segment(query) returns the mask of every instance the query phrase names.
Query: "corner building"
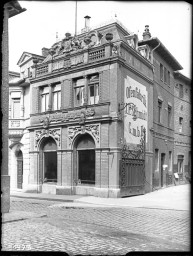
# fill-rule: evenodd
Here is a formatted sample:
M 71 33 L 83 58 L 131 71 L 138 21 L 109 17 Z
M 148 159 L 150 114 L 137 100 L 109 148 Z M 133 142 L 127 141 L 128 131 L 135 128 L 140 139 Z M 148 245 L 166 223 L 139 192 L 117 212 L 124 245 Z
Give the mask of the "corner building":
M 88 26 L 90 16 L 85 16 L 85 27 L 80 34 L 73 36 L 69 33 L 65 33 L 65 38 L 54 43 L 50 49 L 43 47 L 41 56 L 30 58 L 29 53 L 24 52 L 18 62 L 23 75 L 27 74 L 30 85 L 30 115 L 29 124 L 26 128 L 29 133 L 29 170 L 26 174 L 24 169 L 25 183 L 23 187 L 25 191 L 39 193 L 92 195 L 102 197 L 120 197 L 141 194 L 152 191 L 154 186 L 161 187 L 166 185 L 166 169 L 164 169 L 162 177 L 160 168 L 165 162 L 158 166 L 157 177 L 155 173 L 155 147 L 162 147 L 159 141 L 155 136 L 155 129 L 162 129 L 162 135 L 167 131 L 167 136 L 170 140 L 169 147 L 173 155 L 174 141 L 173 119 L 171 119 L 171 129 L 156 126 L 157 111 L 155 107 L 159 99 L 167 99 L 168 106 L 173 106 L 174 98 L 161 90 L 156 82 L 158 74 L 155 46 L 148 41 L 149 30 L 146 26 L 142 41 L 138 41 L 138 36 L 130 32 L 117 20 L 113 20 L 94 29 Z M 171 65 L 167 67 L 172 81 L 173 71 L 182 68 L 169 53 L 166 59 Z M 162 44 L 159 54 L 164 54 L 168 52 Z M 171 162 L 171 173 L 173 185 L 173 162 Z M 163 148 L 164 154 L 168 149 Z M 161 92 L 157 95 L 157 89 Z M 157 180 L 155 185 L 155 175 Z

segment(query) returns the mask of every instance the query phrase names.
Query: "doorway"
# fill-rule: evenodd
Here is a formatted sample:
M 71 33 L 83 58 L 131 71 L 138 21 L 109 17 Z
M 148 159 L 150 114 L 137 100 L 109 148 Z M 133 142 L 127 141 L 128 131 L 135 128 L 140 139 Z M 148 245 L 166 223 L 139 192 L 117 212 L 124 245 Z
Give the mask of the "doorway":
M 19 150 L 16 155 L 17 157 L 17 187 L 18 189 L 22 189 L 23 187 L 23 155 L 21 150 Z
M 163 187 L 163 182 L 164 184 L 163 180 L 164 176 L 164 171 L 163 166 L 165 163 L 165 153 L 161 153 L 161 187 Z

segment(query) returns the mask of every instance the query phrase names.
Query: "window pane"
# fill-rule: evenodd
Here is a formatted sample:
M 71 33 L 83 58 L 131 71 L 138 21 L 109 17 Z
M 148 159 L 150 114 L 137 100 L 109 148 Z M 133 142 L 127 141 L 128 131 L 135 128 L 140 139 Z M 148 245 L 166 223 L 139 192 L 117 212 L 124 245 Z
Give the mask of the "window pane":
M 53 93 L 53 110 L 57 110 L 58 109 L 57 102 L 57 93 Z
M 18 101 L 13 101 L 13 118 L 20 118 L 20 100 L 16 100 Z
M 167 83 L 167 70 L 164 66 L 164 82 Z
M 95 87 L 95 104 L 99 102 L 99 84 L 96 84 Z
M 89 90 L 90 94 L 90 97 L 94 97 L 94 85 L 90 86 L 89 85 L 89 89 L 91 90 Z
M 160 64 L 160 80 L 164 81 L 163 80 L 163 66 L 164 65 Z
M 78 87 L 76 88 L 75 89 L 75 99 L 76 105 L 83 105 L 84 101 L 84 92 L 83 94 L 84 87 Z
M 44 106 L 46 106 L 46 110 L 48 110 L 49 98 L 49 94 L 45 94 L 46 105 Z
M 62 108 L 61 107 L 61 91 L 59 91 L 58 94 L 58 109 Z
M 41 104 L 41 111 L 44 112 L 45 112 L 45 95 L 42 95 Z

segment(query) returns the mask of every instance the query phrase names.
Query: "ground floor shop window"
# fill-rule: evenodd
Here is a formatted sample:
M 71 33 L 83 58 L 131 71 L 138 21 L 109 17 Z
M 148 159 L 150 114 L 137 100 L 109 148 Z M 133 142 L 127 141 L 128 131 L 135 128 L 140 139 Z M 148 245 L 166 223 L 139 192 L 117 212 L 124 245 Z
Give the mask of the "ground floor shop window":
M 48 137 L 43 143 L 43 182 L 46 183 L 56 183 L 57 181 L 57 148 L 56 143 L 52 137 Z
M 75 148 L 76 155 L 75 160 L 75 166 L 76 174 L 75 181 L 77 178 L 78 184 L 95 184 L 95 143 L 92 137 L 88 134 L 83 134 L 85 135 L 81 135 L 78 139 Z
M 81 182 L 83 184 L 95 184 L 95 150 L 82 150 L 78 151 L 78 164 L 79 168 L 78 173 L 78 178 Z
M 57 182 L 57 153 L 55 152 L 44 152 L 44 182 Z

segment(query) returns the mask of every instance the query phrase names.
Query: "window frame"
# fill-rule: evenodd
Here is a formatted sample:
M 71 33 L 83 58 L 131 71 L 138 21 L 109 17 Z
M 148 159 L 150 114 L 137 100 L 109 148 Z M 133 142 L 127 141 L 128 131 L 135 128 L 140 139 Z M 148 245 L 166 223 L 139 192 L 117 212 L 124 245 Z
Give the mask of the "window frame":
M 48 88 L 48 91 L 49 89 L 49 87 L 47 86 L 45 86 L 41 88 L 41 113 L 47 112 L 49 108 L 49 91 L 48 92 L 43 92 L 45 88 Z M 43 106 L 42 102 L 44 97 L 45 101 L 44 106 L 44 112 L 42 107 Z M 46 107 L 46 102 L 47 102 L 47 106 Z M 46 101 L 47 98 L 48 102 Z
M 164 83 L 167 84 L 167 71 L 166 67 L 164 67 L 163 74 Z
M 164 73 L 164 67 L 160 62 L 160 79 L 163 83 Z
M 179 117 L 179 132 L 182 133 L 183 127 L 183 117 Z
M 85 79 L 80 77 L 75 79 L 74 78 L 73 84 L 74 100 L 74 107 L 84 106 L 82 105 L 84 105 L 84 101 L 85 87 Z M 81 97 L 80 97 L 82 101 L 82 102 L 80 105 L 77 101 L 77 94 L 76 92 L 78 88 L 79 88 L 83 89 L 81 91 Z M 84 83 L 81 85 L 77 85 L 77 81 L 81 81 L 79 80 L 84 80 Z
M 55 111 L 60 110 L 61 108 L 61 83 L 56 83 L 58 84 L 53 84 L 52 87 L 52 110 Z M 56 102 L 56 106 L 57 104 L 56 110 L 55 107 L 55 95 L 57 99 Z
M 99 102 L 99 88 L 100 84 L 99 83 L 99 74 L 94 74 L 90 76 L 88 80 L 88 105 L 98 104 Z M 90 90 L 91 86 L 94 86 L 94 96 L 91 97 L 94 98 L 94 103 L 89 102 L 91 101 Z M 93 76 L 93 80 L 91 80 L 92 78 Z M 95 78 L 96 77 L 98 78 Z
M 12 115 L 11 115 L 13 119 L 20 119 L 21 117 L 20 111 L 21 105 L 21 98 L 17 97 L 19 98 L 12 98 Z M 15 113 L 14 108 L 14 103 L 19 103 L 19 113 L 18 117 L 15 117 L 14 114 Z
M 171 84 L 170 75 L 170 71 L 168 71 L 168 84 L 169 88 Z
M 172 108 L 169 104 L 168 107 L 168 127 L 170 128 L 171 127 L 172 113 Z
M 162 108 L 163 101 L 162 103 L 162 101 L 158 99 L 158 123 L 161 124 Z
M 179 84 L 179 98 L 183 98 L 184 96 L 184 86 L 181 84 Z

